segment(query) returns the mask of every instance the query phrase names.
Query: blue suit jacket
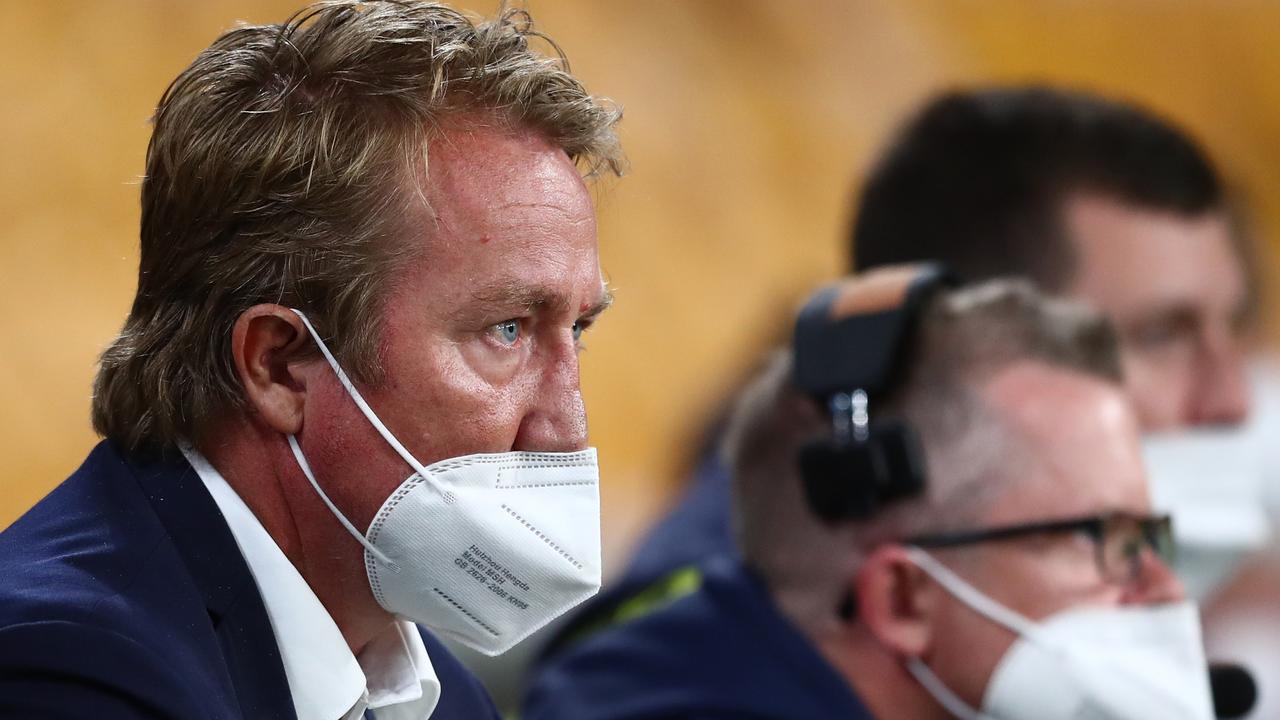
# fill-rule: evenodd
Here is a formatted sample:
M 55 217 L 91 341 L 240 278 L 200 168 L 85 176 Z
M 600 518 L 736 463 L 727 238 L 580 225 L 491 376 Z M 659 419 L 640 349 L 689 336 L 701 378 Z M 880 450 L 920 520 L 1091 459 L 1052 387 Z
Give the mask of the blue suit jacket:
M 149 459 L 126 457 L 107 441 L 98 445 L 75 473 L 0 535 L 0 718 L 169 718 L 185 720 L 296 718 L 273 630 L 253 578 L 223 517 L 198 476 L 179 454 Z M 469 720 L 498 717 L 484 689 L 431 635 L 422 633 L 443 691 L 432 720 Z

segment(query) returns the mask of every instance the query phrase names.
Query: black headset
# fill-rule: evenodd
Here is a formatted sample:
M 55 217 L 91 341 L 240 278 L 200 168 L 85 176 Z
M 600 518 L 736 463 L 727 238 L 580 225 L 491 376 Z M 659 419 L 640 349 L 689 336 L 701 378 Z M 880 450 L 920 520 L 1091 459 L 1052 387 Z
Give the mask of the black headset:
M 925 457 L 917 433 L 905 422 L 894 419 L 873 420 L 874 405 L 901 381 L 901 370 L 907 363 L 908 344 L 928 299 L 939 290 L 958 284 L 954 277 L 938 264 L 921 265 L 898 306 L 833 319 L 832 306 L 840 294 L 838 285 L 825 288 L 812 295 L 797 317 L 793 343 L 793 383 L 829 412 L 832 425 L 831 435 L 802 447 L 798 460 L 807 500 L 813 513 L 828 523 L 868 518 L 885 504 L 920 493 L 926 485 Z

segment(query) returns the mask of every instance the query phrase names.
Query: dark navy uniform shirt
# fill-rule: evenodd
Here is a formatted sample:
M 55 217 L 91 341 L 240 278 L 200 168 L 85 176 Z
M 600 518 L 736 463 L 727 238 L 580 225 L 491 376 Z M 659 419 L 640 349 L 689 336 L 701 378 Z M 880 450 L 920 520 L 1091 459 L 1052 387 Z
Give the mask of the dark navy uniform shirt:
M 777 610 L 760 581 L 736 559 L 721 556 L 699 565 L 700 587 L 663 607 L 600 630 L 550 658 L 535 678 L 521 720 L 872 720 L 847 683 Z
M 579 607 L 548 643 L 538 661 L 538 666 L 603 627 L 607 627 L 623 619 L 634 617 L 683 594 L 687 588 L 689 574 L 697 572 L 697 566 L 711 557 L 737 555 L 730 528 L 730 476 L 716 453 L 709 453 L 703 459 L 690 481 L 690 486 L 676 507 L 650 530 L 637 546 L 624 572 L 599 594 Z

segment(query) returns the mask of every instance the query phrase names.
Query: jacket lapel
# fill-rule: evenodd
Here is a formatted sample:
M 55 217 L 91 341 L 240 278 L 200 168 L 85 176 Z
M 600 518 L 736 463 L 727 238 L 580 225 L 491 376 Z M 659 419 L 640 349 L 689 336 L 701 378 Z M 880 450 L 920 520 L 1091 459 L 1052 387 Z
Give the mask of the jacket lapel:
M 290 691 L 271 624 L 257 587 L 244 558 L 224 518 L 199 477 L 178 451 L 172 450 L 160 457 L 144 460 L 125 458 L 202 595 L 244 718 L 296 718 Z

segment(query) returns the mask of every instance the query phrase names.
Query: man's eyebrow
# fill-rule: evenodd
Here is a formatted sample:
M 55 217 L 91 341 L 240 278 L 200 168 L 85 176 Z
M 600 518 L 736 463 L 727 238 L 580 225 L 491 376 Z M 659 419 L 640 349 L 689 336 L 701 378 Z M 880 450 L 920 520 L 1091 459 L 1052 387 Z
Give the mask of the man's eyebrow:
M 605 286 L 603 289 L 603 295 L 599 300 L 580 313 L 580 319 L 585 320 L 593 320 L 611 307 L 614 301 L 615 297 L 611 288 Z
M 565 309 L 570 301 L 563 294 L 544 287 L 529 286 L 512 283 L 479 288 L 472 293 L 472 299 L 482 307 L 518 310 L 525 312 L 548 309 Z M 605 287 L 601 298 L 578 314 L 583 319 L 594 318 L 610 307 L 614 299 L 612 291 Z
M 529 286 L 512 283 L 479 288 L 472 293 L 472 297 L 476 302 L 486 306 L 506 308 L 517 308 L 527 311 L 547 308 L 564 307 L 568 301 L 563 295 L 544 287 Z

